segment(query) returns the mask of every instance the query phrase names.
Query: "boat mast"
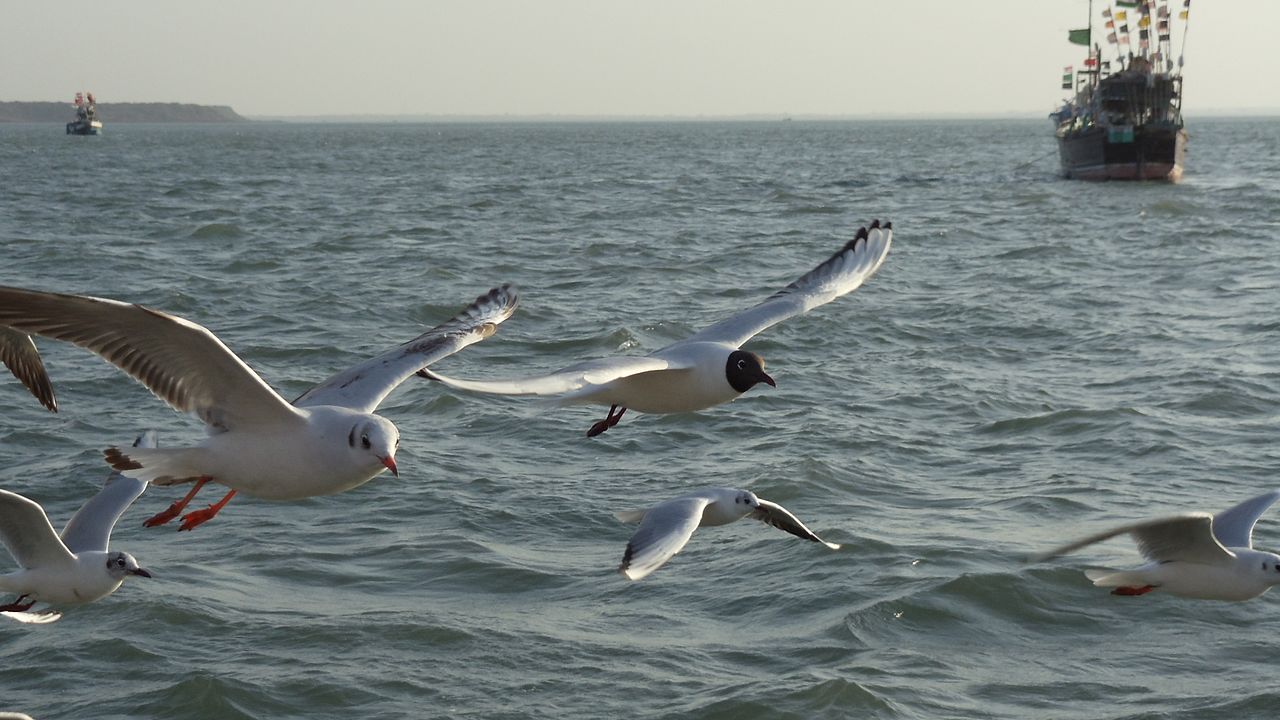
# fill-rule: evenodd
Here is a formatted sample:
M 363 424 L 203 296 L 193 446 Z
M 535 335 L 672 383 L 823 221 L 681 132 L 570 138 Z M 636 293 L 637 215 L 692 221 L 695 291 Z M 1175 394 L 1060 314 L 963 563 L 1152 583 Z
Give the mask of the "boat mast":
M 1092 57 L 1093 53 L 1092 28 L 1092 12 L 1093 0 L 1089 0 L 1088 11 L 1087 57 Z M 1095 58 L 1095 63 L 1092 67 L 1093 72 L 1090 75 L 1090 87 L 1096 87 L 1100 69 L 1100 58 Z M 1091 67 L 1086 60 L 1086 68 Z

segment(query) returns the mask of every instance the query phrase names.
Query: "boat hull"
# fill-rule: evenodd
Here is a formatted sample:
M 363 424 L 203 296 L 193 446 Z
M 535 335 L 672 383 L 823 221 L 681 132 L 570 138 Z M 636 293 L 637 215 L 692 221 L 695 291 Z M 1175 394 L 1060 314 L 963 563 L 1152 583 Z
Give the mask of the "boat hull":
M 79 121 L 73 121 L 66 124 L 66 134 L 85 135 L 97 135 L 101 134 L 103 125 L 100 121 L 85 122 Z
M 1108 127 L 1095 125 L 1081 130 L 1058 134 L 1059 152 L 1063 173 L 1066 177 L 1084 180 L 1147 180 L 1179 182 L 1183 175 L 1188 137 L 1185 129 L 1178 127 Z

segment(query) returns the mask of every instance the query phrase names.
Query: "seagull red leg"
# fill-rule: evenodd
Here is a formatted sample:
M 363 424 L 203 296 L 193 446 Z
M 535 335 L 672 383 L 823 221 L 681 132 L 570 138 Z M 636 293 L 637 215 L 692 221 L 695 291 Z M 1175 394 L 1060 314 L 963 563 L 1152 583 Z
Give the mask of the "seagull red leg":
M 1113 590 L 1111 594 L 1122 596 L 1139 596 L 1150 592 L 1157 588 L 1153 584 L 1139 587 L 1118 587 Z
M 25 603 L 21 602 L 30 595 L 28 594 L 21 594 L 14 602 L 0 606 L 0 612 L 25 612 L 35 605 L 36 601 L 33 599 Z
M 150 518 L 143 523 L 145 527 L 155 527 L 169 522 L 180 514 L 203 486 L 213 478 L 204 475 L 196 481 L 194 486 L 185 497 L 178 501 L 173 502 L 166 510 L 159 513 Z
M 594 437 L 606 431 L 616 425 L 620 420 L 627 408 L 623 407 L 614 414 L 619 405 L 612 405 L 605 419 L 597 422 L 588 430 L 587 437 Z
M 193 511 L 183 516 L 181 525 L 178 531 L 189 531 L 196 527 L 213 518 L 236 494 L 237 490 L 230 490 L 221 500 L 207 508 Z

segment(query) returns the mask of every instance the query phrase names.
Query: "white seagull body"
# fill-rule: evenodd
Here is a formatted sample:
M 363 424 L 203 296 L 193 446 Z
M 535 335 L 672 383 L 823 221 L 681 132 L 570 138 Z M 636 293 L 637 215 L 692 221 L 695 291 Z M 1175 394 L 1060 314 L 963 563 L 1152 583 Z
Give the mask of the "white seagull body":
M 725 487 L 704 488 L 687 495 L 665 501 L 645 510 L 620 511 L 614 514 L 623 522 L 639 522 L 640 526 L 629 541 L 618 570 L 630 580 L 641 579 L 659 568 L 684 547 L 698 527 L 724 525 L 749 516 L 804 539 L 820 543 L 833 550 L 839 549 L 840 545 L 824 541 L 782 506 L 759 498 L 750 491 Z
M 176 410 L 194 415 L 204 422 L 211 436 L 196 447 L 123 451 L 112 447 L 104 453 L 111 466 L 131 477 L 164 485 L 196 480 L 196 487 L 185 498 L 145 523 L 157 526 L 177 516 L 205 482 L 215 481 L 232 489 L 218 504 L 185 515 L 182 529 L 189 529 L 211 518 L 238 490 L 268 500 L 289 500 L 337 493 L 359 486 L 386 470 L 398 473 L 394 458 L 400 435 L 394 423 L 372 412 L 402 381 L 433 362 L 487 337 L 515 310 L 518 300 L 515 288 L 506 284 L 483 295 L 455 317 L 408 342 L 338 374 L 311 389 L 291 403 L 282 398 L 209 330 L 187 320 L 140 306 L 111 300 L 0 287 L 0 323 L 21 331 L 73 343 L 94 352 L 132 376 Z
M 1273 491 L 1251 499 L 1216 515 L 1203 512 L 1186 513 L 1122 526 L 1093 535 L 1032 557 L 1033 562 L 1065 554 L 1095 543 L 1126 533 L 1132 536 L 1143 556 L 1151 562 L 1131 571 L 1089 570 L 1085 574 L 1097 586 L 1115 588 L 1116 595 L 1140 595 L 1156 590 L 1188 598 L 1240 601 L 1258 597 L 1280 582 L 1280 555 L 1253 549 L 1252 530 L 1259 517 L 1280 498 L 1280 491 Z
M 52 385 L 37 349 L 29 335 L 5 326 L 0 326 L 0 360 L 43 406 L 52 412 L 57 412 L 57 404 Z
M 892 225 L 874 222 L 825 262 L 764 301 L 647 356 L 601 358 L 573 365 L 544 376 L 518 380 L 478 381 L 451 378 L 426 369 L 418 374 L 459 389 L 484 393 L 515 395 L 559 396 L 560 404 L 600 404 L 612 406 L 607 417 L 594 425 L 587 435 L 594 436 L 616 425 L 627 408 L 646 413 L 673 413 L 697 411 L 731 401 L 759 382 L 775 385 L 758 355 L 738 349 L 750 338 L 785 319 L 797 316 L 855 290 L 876 272 L 886 257 L 892 241 Z
M 145 482 L 113 473 L 107 479 L 101 491 L 83 505 L 66 525 L 60 536 L 56 534 L 43 508 L 33 501 L 12 492 L 0 490 L 0 539 L 21 567 L 18 571 L 0 577 L 0 591 L 20 594 L 18 600 L 0 607 L 0 614 L 22 622 L 50 622 L 61 617 L 56 611 L 28 612 L 37 601 L 62 606 L 83 604 L 97 600 L 115 591 L 127 575 L 152 577 L 129 553 L 108 551 L 111 531 L 122 514 L 146 488 Z M 138 438 L 134 446 L 152 448 L 156 446 L 154 431 Z

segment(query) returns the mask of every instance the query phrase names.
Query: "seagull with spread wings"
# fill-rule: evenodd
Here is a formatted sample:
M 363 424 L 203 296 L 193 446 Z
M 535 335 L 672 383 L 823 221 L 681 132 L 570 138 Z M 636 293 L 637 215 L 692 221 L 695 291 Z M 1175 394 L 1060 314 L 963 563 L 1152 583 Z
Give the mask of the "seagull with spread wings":
M 144 524 L 152 527 L 177 518 L 202 486 L 211 481 L 230 488 L 220 502 L 184 515 L 180 530 L 189 530 L 213 517 L 238 492 L 269 500 L 290 500 L 342 492 L 363 484 L 387 469 L 398 475 L 394 456 L 400 440 L 396 425 L 373 411 L 398 385 L 428 365 L 492 334 L 514 311 L 518 301 L 515 286 L 503 285 L 481 296 L 458 315 L 410 341 L 337 374 L 290 402 L 279 395 L 209 330 L 191 321 L 138 305 L 106 299 L 0 287 L 0 324 L 24 332 L 72 343 L 96 353 L 137 380 L 177 411 L 193 414 L 205 424 L 210 435 L 204 442 L 188 448 L 105 450 L 107 463 L 127 476 L 161 485 L 195 482 L 192 491 Z
M 806 540 L 819 543 L 835 551 L 840 545 L 824 541 L 784 507 L 760 498 L 750 491 L 724 487 L 711 487 L 665 501 L 644 510 L 621 511 L 614 514 L 623 522 L 640 522 L 639 527 L 629 541 L 618 571 L 631 580 L 638 580 L 655 571 L 683 549 L 697 528 L 727 524 L 748 516 Z
M 147 482 L 121 476 L 117 471 L 109 476 L 100 491 L 80 508 L 67 524 L 60 535 L 55 532 L 43 508 L 37 503 L 16 493 L 0 490 L 0 539 L 20 566 L 21 570 L 0 576 L 0 591 L 20 594 L 18 599 L 0 606 L 0 614 L 24 623 L 45 623 L 57 620 L 62 614 L 52 609 L 30 612 L 37 602 L 60 606 L 89 603 L 114 592 L 127 576 L 152 577 L 128 552 L 109 552 L 110 535 L 116 523 L 131 504 L 146 490 Z M 134 443 L 135 447 L 156 448 L 156 437 L 153 431 L 140 436 Z
M 1216 515 L 1205 512 L 1192 512 L 1133 523 L 1110 529 L 1033 556 L 1028 560 L 1035 562 L 1062 555 L 1123 534 L 1130 534 L 1149 563 L 1129 571 L 1089 570 L 1084 573 L 1096 586 L 1114 588 L 1111 594 L 1135 596 L 1158 590 L 1183 597 L 1239 601 L 1255 598 L 1280 583 L 1280 554 L 1253 549 L 1252 532 L 1259 517 L 1280 498 L 1280 491 L 1273 491 L 1250 499 Z
M 611 406 L 608 415 L 590 428 L 586 435 L 594 437 L 616 425 L 628 408 L 642 413 L 674 413 L 698 411 L 731 401 L 761 382 L 776 387 L 774 379 L 764 371 L 764 361 L 759 355 L 739 348 L 749 339 L 773 325 L 827 303 L 858 288 L 877 271 L 887 256 L 892 241 L 892 223 L 881 226 L 877 219 L 869 228 L 860 228 L 853 239 L 822 264 L 758 304 L 646 356 L 609 357 L 582 362 L 544 376 L 514 380 L 484 381 L 455 379 L 425 368 L 418 375 L 467 391 L 511 395 L 559 396 L 560 404 L 598 404 Z

